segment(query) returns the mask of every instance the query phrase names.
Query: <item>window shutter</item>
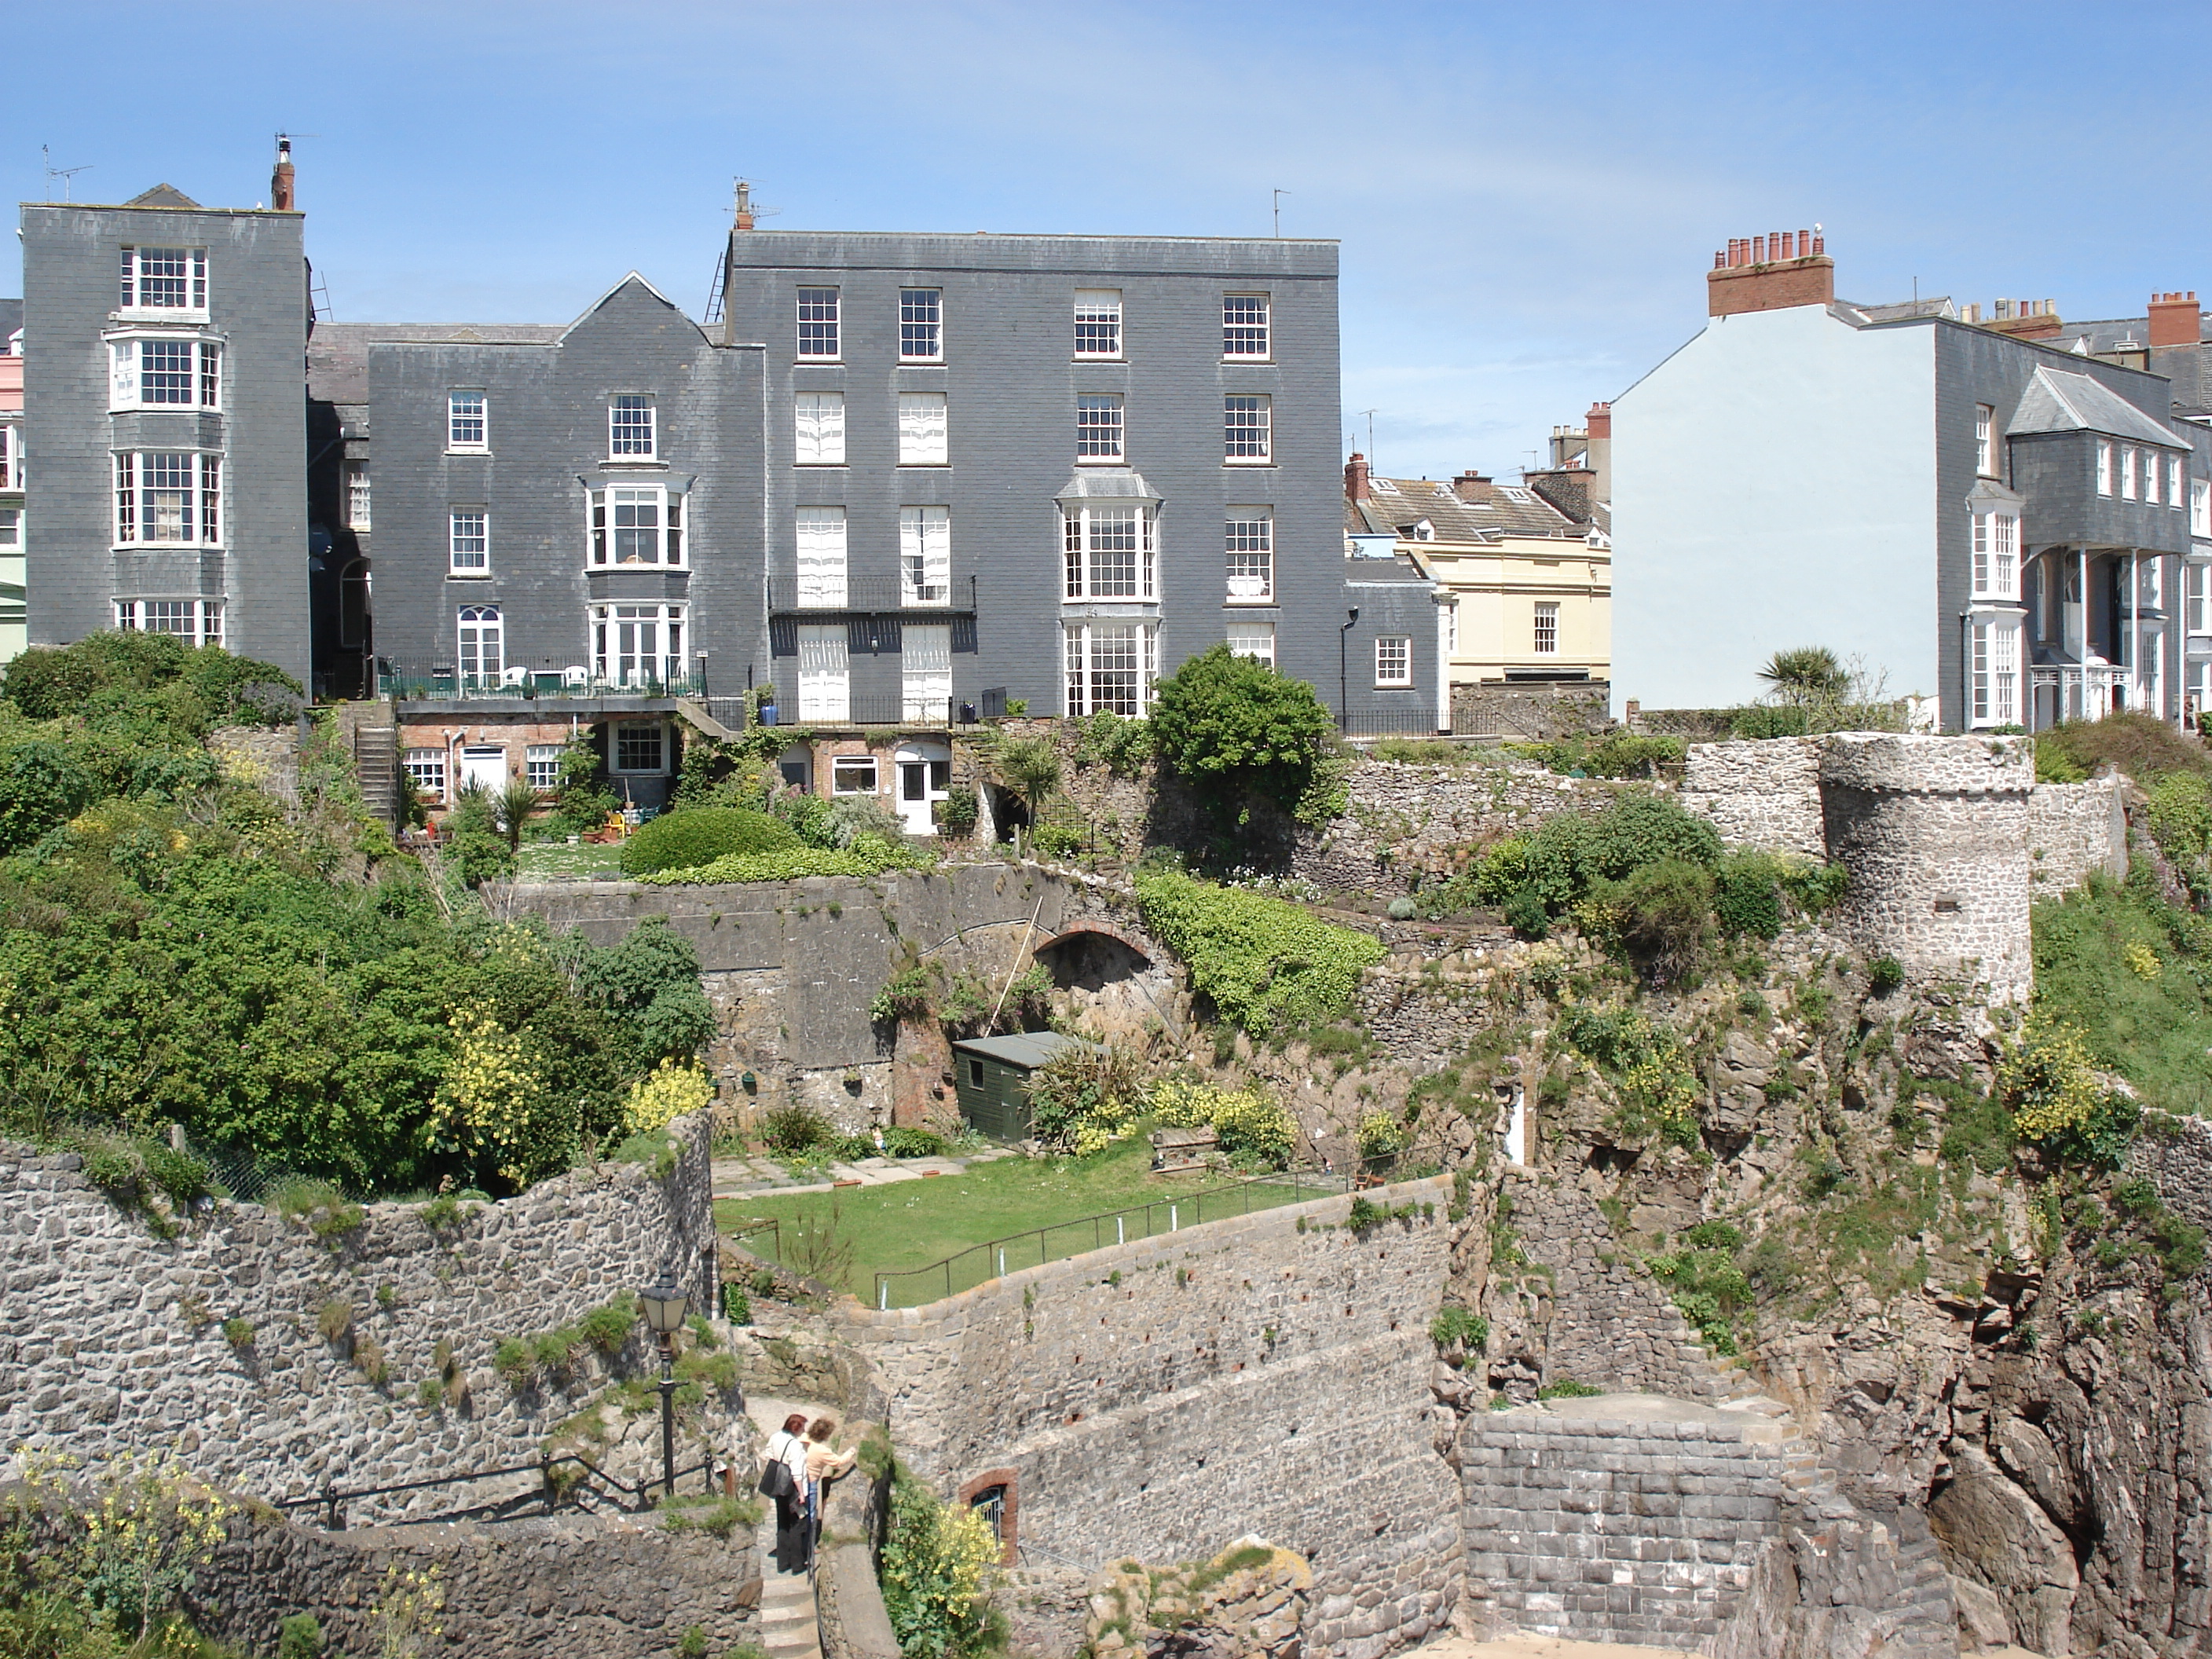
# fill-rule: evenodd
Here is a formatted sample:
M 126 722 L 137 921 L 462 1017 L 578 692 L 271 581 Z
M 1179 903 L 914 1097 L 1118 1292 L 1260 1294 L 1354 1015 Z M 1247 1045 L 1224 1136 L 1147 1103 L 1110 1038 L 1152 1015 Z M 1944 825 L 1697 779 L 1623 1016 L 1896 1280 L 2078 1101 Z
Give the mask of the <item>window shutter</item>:
M 847 605 L 847 531 L 845 510 L 842 507 L 799 507 L 797 526 L 798 604 L 803 607 L 842 608 Z

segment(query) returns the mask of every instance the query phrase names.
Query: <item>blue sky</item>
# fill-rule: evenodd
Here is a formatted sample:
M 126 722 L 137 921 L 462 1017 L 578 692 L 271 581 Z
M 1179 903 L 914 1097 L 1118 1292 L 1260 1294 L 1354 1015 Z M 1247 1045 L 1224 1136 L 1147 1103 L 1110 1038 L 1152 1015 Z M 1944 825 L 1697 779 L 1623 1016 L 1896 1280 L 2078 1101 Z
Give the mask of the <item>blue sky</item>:
M 392 3 L 206 4 L 10 7 L 11 83 L 0 118 L 0 184 L 22 199 L 48 198 L 39 146 L 77 174 L 76 200 L 118 201 L 163 178 L 210 205 L 262 200 L 275 131 L 295 131 L 310 250 L 339 319 L 565 321 L 632 266 L 696 314 L 704 300 L 735 174 L 754 178 L 771 228 L 1265 235 L 1279 186 L 1284 234 L 1342 239 L 1345 430 L 1394 474 L 1512 470 L 1560 422 L 1621 390 L 1700 326 L 1711 252 L 1729 236 L 1823 222 L 1845 296 L 2051 297 L 2068 319 L 2139 314 L 2152 288 L 2212 288 L 2207 172 L 2193 160 L 2197 106 L 2186 66 L 2212 18 L 2201 4 L 1692 5 L 996 4 Z

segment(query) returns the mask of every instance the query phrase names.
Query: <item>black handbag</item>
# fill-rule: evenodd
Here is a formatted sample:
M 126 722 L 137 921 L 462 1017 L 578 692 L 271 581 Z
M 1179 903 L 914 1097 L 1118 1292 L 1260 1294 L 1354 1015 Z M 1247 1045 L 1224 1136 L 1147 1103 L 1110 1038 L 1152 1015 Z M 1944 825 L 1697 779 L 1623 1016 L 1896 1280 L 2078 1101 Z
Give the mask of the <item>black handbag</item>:
M 781 1504 L 791 1501 L 796 1494 L 796 1486 L 787 1464 L 781 1459 L 772 1459 L 766 1464 L 757 1486 L 757 1492 L 775 1502 Z

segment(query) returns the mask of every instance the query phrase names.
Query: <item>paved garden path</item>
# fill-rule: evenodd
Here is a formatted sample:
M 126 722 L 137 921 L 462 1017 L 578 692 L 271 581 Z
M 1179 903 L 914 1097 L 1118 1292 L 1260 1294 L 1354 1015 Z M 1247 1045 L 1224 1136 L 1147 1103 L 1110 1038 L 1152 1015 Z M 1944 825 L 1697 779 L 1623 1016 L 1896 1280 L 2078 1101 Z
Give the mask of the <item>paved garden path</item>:
M 715 1158 L 712 1164 L 713 1196 L 717 1200 L 775 1194 L 826 1192 L 843 1184 L 876 1185 L 960 1173 L 971 1165 L 1013 1155 L 1012 1149 L 994 1148 L 979 1153 L 955 1157 L 944 1155 L 904 1159 L 878 1158 L 830 1162 L 822 1177 L 805 1180 L 795 1176 L 779 1161 L 767 1154 Z

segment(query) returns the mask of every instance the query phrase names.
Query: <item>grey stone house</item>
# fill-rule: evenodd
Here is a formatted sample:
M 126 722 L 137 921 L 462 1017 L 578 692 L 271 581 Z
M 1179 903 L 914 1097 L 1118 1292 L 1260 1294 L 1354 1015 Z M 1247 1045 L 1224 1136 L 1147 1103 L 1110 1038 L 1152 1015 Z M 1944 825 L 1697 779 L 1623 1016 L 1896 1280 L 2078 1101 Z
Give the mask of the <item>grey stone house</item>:
M 273 661 L 306 682 L 310 672 L 309 559 L 301 367 L 311 319 L 301 215 L 289 210 L 289 162 L 279 156 L 277 209 L 207 210 L 166 184 L 118 206 L 29 203 L 22 205 L 24 428 L 38 434 L 37 483 L 25 495 L 23 526 L 30 642 L 60 644 L 107 628 L 144 628 Z
M 1613 403 L 1613 527 L 1629 555 L 1615 566 L 1615 689 L 1651 707 L 1708 708 L 1748 700 L 1760 690 L 1754 671 L 1773 651 L 1819 643 L 1887 671 L 1890 694 L 1924 693 L 1946 731 L 2047 724 L 2129 708 L 2185 719 L 2186 649 L 2176 609 L 2185 591 L 2203 592 L 2191 520 L 2203 521 L 2206 435 L 2166 375 L 2064 343 L 2043 301 L 1982 321 L 1942 299 L 1878 307 L 1835 300 L 1832 262 L 1819 245 L 1788 234 L 1733 243 L 1710 274 L 1708 326 Z

